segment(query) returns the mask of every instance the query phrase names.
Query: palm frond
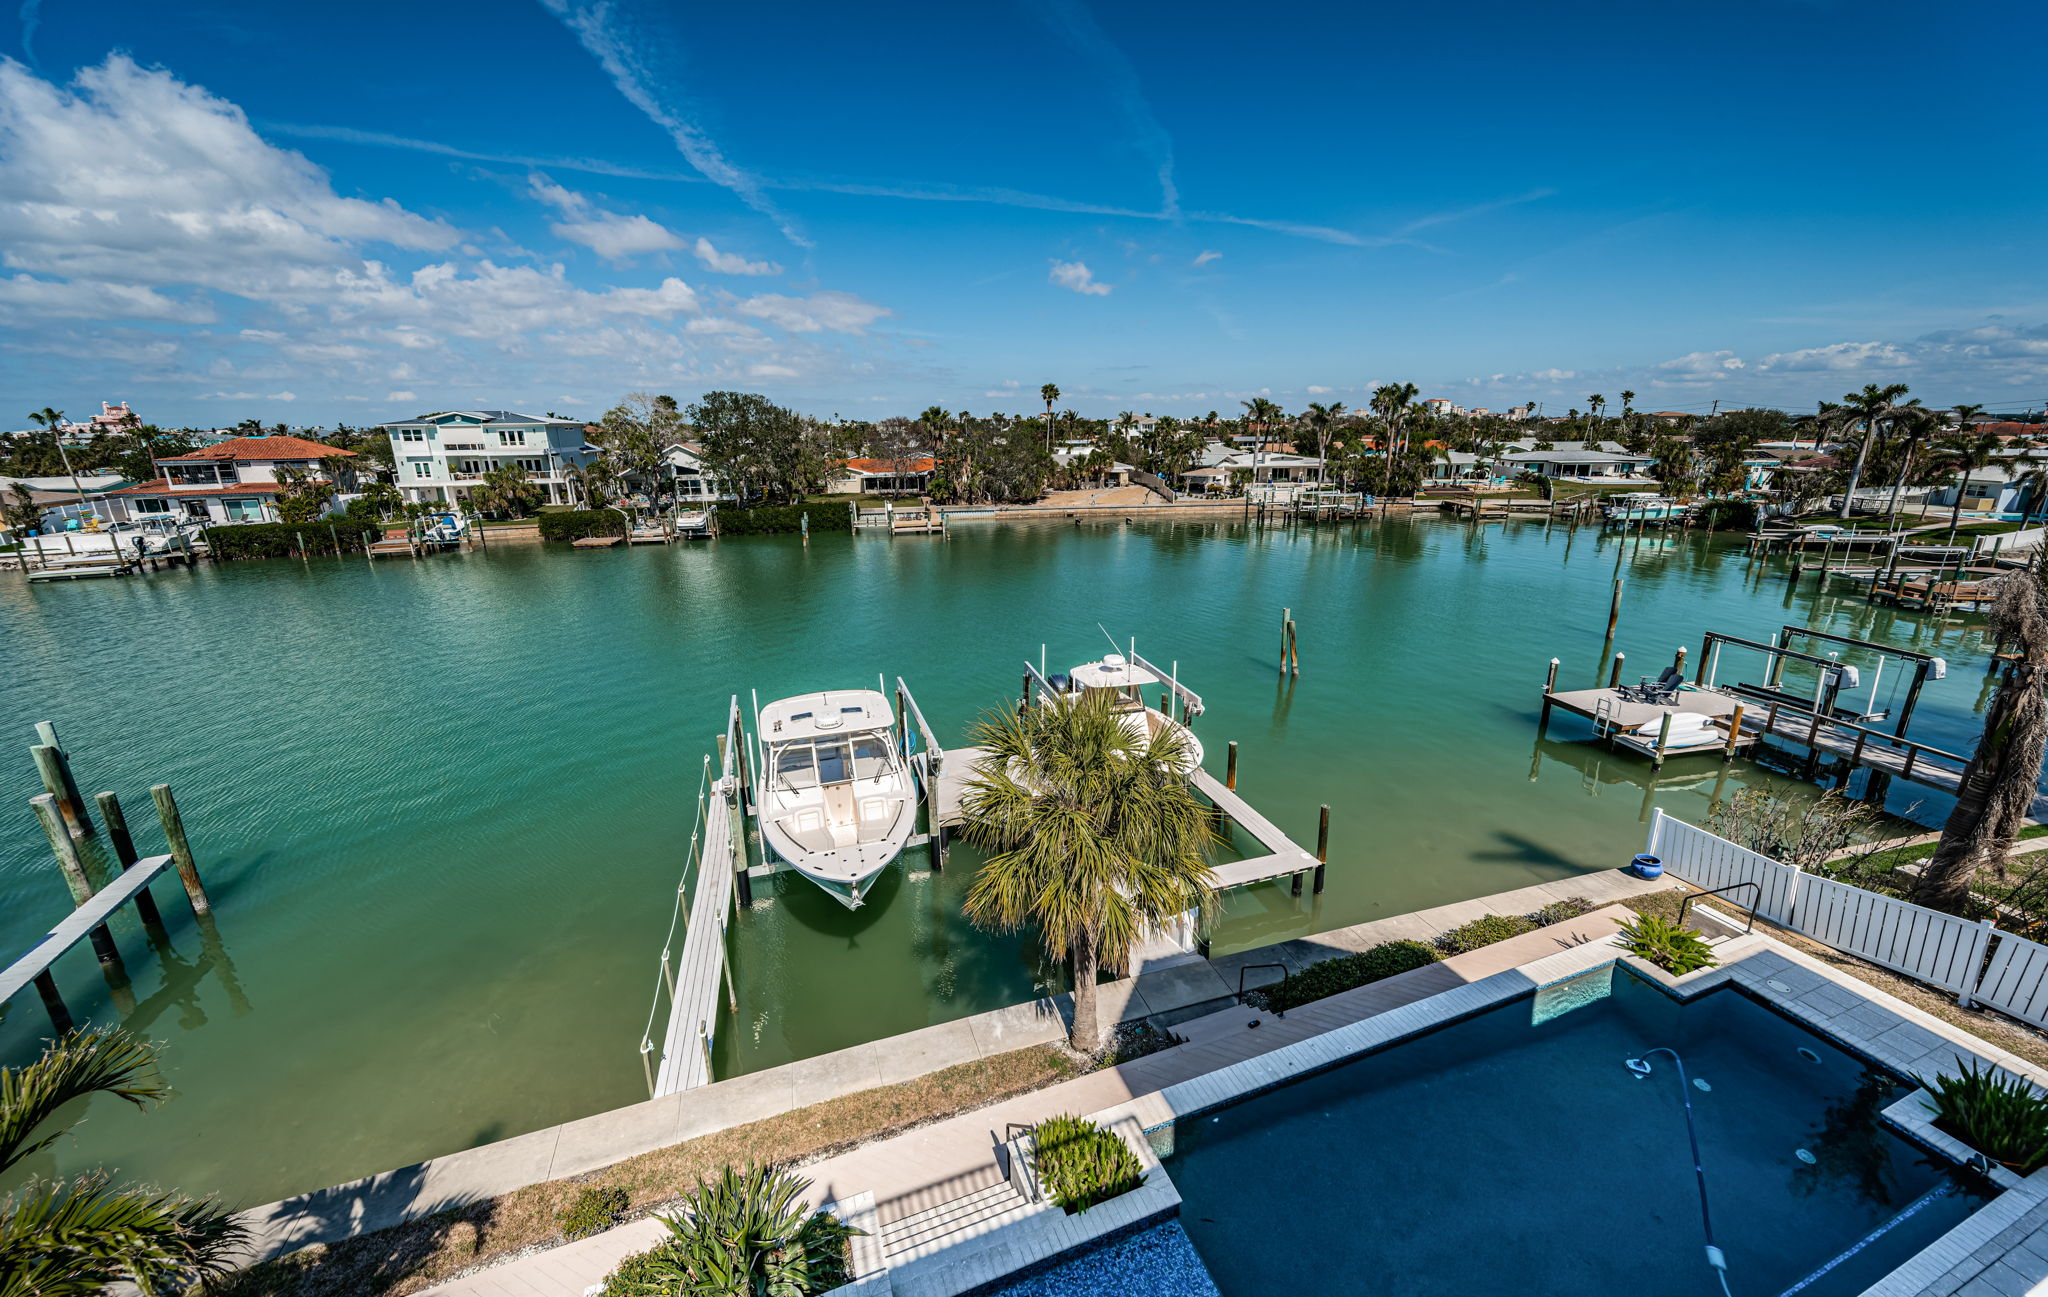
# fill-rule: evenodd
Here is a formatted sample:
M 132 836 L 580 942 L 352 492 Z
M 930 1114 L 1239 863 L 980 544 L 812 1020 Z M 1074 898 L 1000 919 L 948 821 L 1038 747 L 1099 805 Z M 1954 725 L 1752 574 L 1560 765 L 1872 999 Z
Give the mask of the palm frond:
M 154 1052 L 148 1044 L 125 1031 L 115 1029 L 75 1032 L 48 1044 L 39 1059 L 25 1067 L 0 1069 L 0 1170 L 4 1170 L 60 1138 L 62 1130 L 31 1142 L 31 1135 L 65 1105 L 93 1093 L 108 1093 L 143 1108 L 164 1094 L 166 1087 L 154 1073 Z
M 126 1279 L 150 1295 L 182 1292 L 196 1283 L 220 1276 L 234 1267 L 231 1259 L 247 1241 L 247 1230 L 215 1202 L 147 1190 L 109 1188 L 104 1174 L 95 1172 L 68 1180 L 31 1182 L 0 1205 L 0 1297 L 62 1297 L 100 1293 L 110 1284 Z

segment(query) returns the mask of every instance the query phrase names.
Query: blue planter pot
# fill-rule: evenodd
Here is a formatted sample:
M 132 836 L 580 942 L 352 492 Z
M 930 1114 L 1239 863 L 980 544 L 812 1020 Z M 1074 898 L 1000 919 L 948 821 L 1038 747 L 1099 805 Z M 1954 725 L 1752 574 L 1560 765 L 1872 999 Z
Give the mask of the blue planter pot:
M 1634 857 L 1630 868 L 1638 877 L 1647 880 L 1653 880 L 1662 876 L 1664 870 L 1660 857 L 1648 854 L 1640 854 Z

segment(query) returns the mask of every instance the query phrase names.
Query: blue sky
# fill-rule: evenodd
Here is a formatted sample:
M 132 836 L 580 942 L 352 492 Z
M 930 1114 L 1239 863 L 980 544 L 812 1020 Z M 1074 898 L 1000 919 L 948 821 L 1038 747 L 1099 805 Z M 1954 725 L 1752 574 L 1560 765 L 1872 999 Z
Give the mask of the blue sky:
M 2048 289 L 2039 93 L 2013 54 L 2039 48 L 2048 23 L 2039 5 L 1788 2 L 1716 6 L 1239 6 L 1028 0 L 982 5 L 676 7 L 633 0 L 283 7 L 26 0 L 0 46 L 0 357 L 1 411 L 126 399 L 157 423 L 368 422 L 464 404 L 596 413 L 626 392 L 751 388 L 819 415 L 1032 408 L 1048 378 L 1084 413 L 1229 411 L 1248 396 L 1361 403 L 1373 382 L 1400 377 L 1472 406 L 1542 400 L 1554 412 L 1632 387 L 1646 409 L 1758 403 L 1804 408 L 1870 381 L 1905 381 L 1930 402 L 2037 408 L 2048 398 Z

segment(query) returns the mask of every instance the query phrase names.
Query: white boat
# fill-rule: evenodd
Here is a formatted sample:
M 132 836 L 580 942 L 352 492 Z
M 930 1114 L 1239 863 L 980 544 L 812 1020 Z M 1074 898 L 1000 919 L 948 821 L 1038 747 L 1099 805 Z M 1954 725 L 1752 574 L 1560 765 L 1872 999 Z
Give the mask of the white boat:
M 915 825 L 916 789 L 894 734 L 895 715 L 885 695 L 872 689 L 813 693 L 775 701 L 758 710 L 756 734 L 760 749 L 760 780 L 756 808 L 764 848 L 851 909 L 859 907 L 876 878 L 901 852 Z
M 1168 731 L 1180 735 L 1188 753 L 1183 771 L 1199 769 L 1204 757 L 1204 747 L 1188 725 L 1172 717 L 1173 696 L 1178 690 L 1178 680 L 1169 680 L 1133 653 L 1130 657 L 1115 653 L 1075 667 L 1063 675 L 1054 675 L 1048 679 L 1056 698 L 1076 699 L 1105 693 L 1113 698 L 1113 706 L 1135 742 L 1149 743 L 1154 735 Z M 1154 686 L 1161 687 L 1160 707 L 1150 706 L 1143 691 Z
M 28 570 L 27 579 L 31 582 L 67 581 L 122 576 L 128 575 L 132 569 L 126 561 L 102 555 L 98 557 L 79 556 L 51 559 L 44 566 Z
M 1683 517 L 1689 507 L 1678 501 L 1653 493 L 1623 493 L 1612 497 L 1603 506 L 1605 517 L 1611 522 L 1623 523 L 1668 521 Z
M 428 515 L 421 520 L 420 540 L 424 544 L 438 546 L 458 546 L 470 535 L 471 523 L 468 518 L 457 513 L 449 512 Z

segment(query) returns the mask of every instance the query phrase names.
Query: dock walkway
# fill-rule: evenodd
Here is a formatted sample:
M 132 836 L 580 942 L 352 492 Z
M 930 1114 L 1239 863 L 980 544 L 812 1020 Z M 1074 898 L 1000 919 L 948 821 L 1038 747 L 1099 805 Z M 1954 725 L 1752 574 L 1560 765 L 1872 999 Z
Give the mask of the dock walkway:
M 0 1004 L 4 1004 L 47 973 L 52 963 L 96 928 L 105 924 L 120 907 L 134 900 L 174 859 L 167 854 L 142 858 L 49 929 L 45 936 L 0 974 Z

